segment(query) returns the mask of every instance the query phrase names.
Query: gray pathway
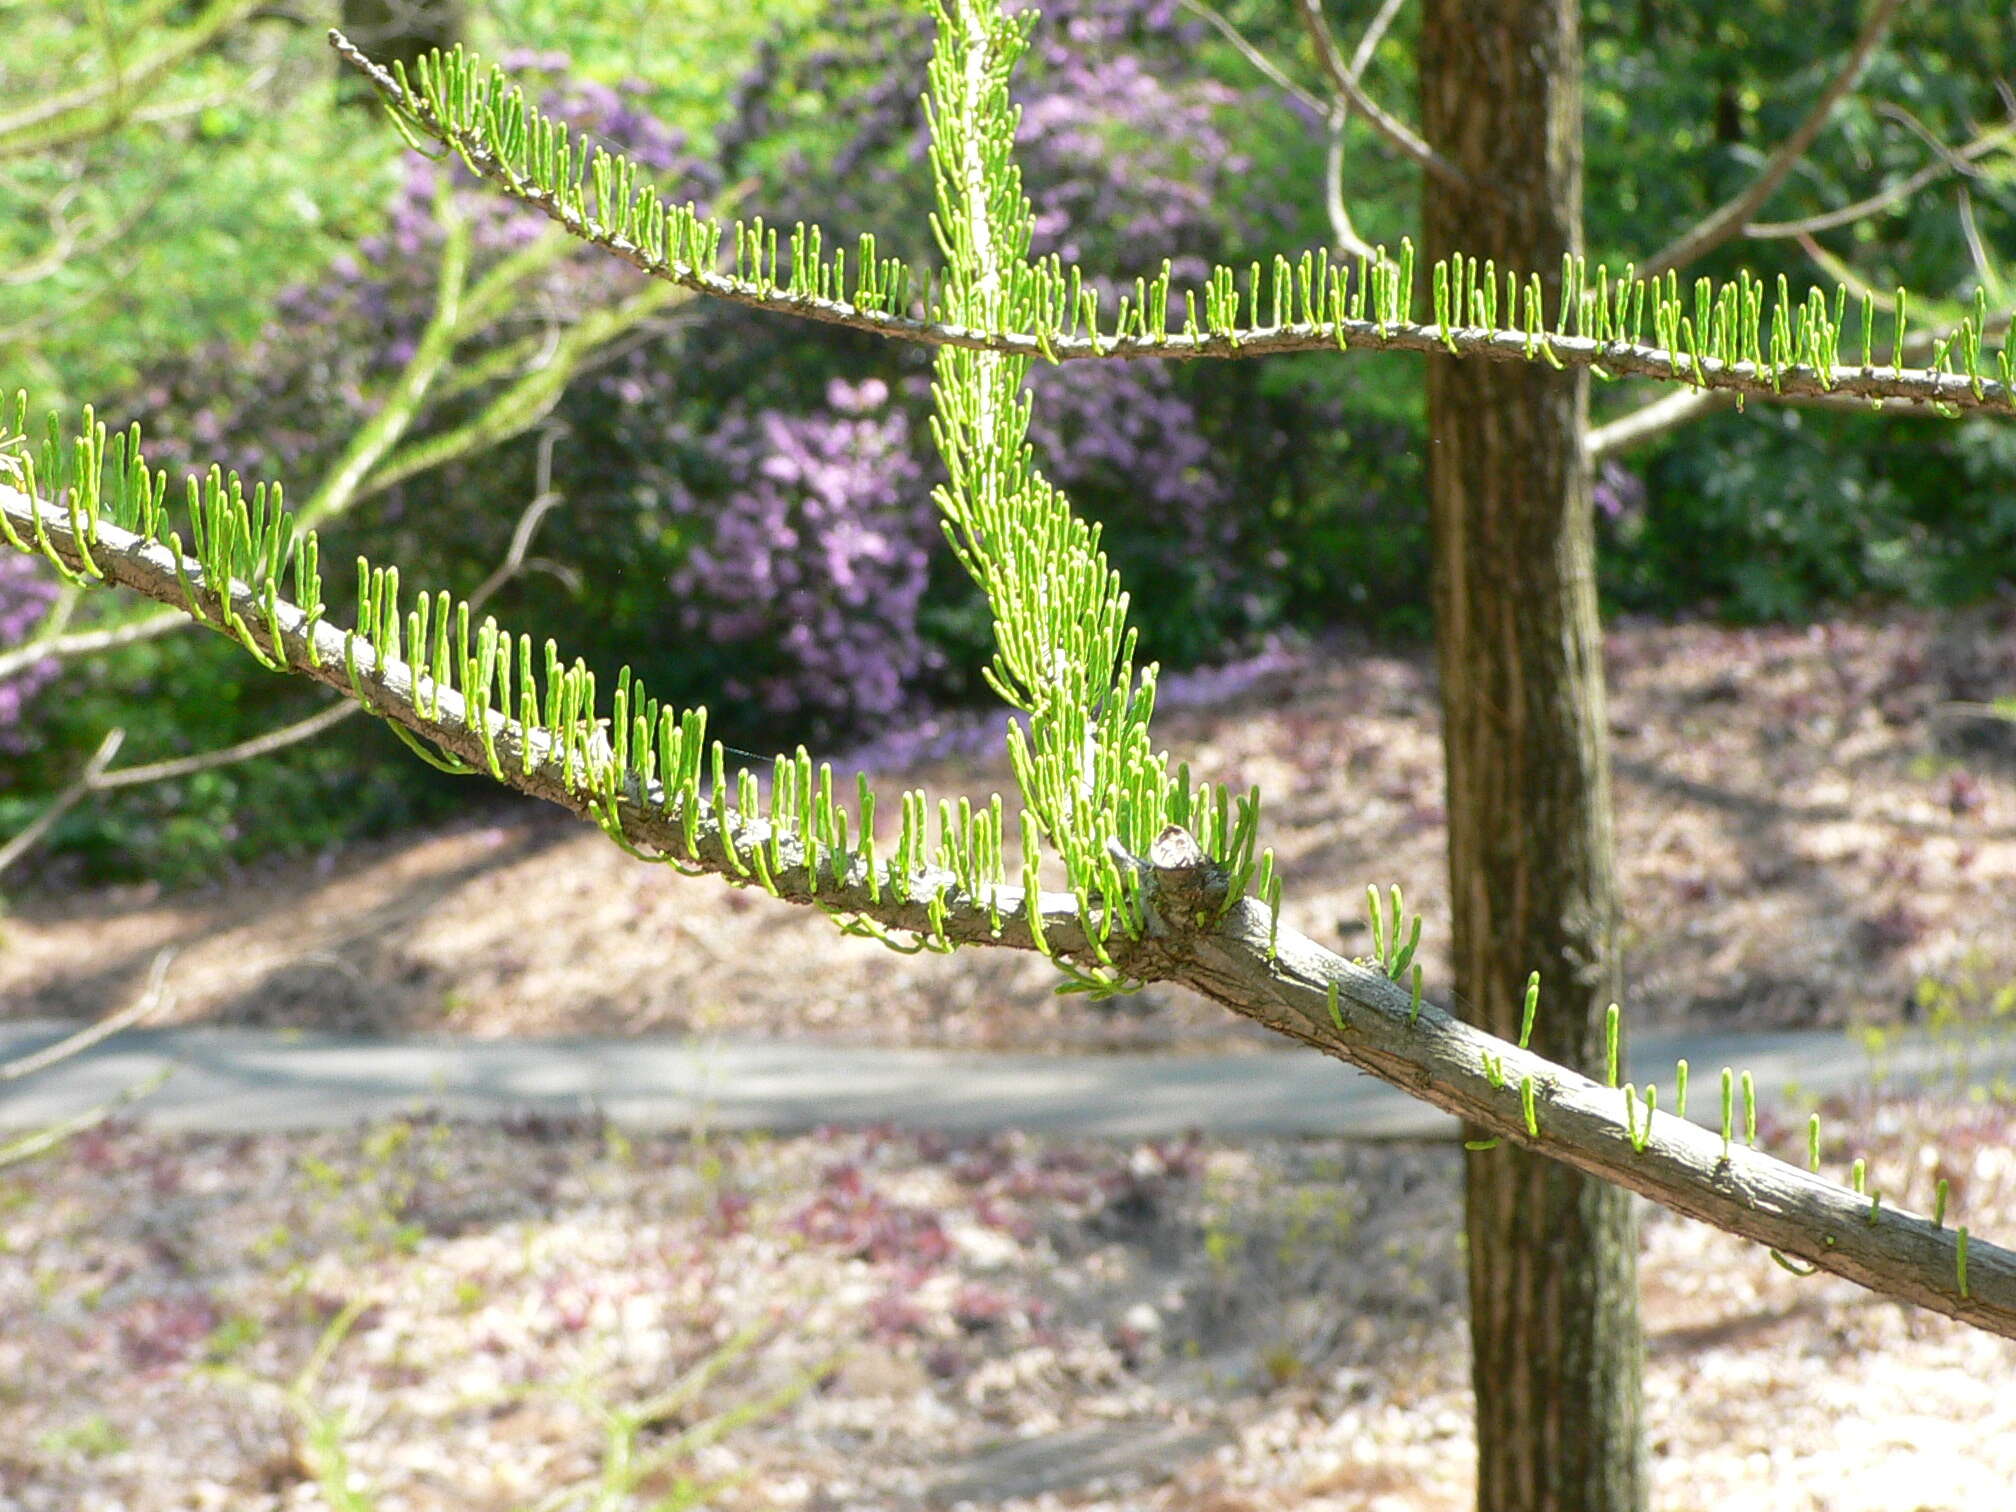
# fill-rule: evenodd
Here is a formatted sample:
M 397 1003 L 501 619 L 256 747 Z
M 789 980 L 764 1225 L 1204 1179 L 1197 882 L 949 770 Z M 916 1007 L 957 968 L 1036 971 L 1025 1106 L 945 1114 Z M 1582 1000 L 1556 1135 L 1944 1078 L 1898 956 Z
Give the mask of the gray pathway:
M 328 1128 L 425 1108 L 458 1118 L 599 1110 L 625 1126 L 800 1130 L 826 1123 L 887 1122 L 959 1133 L 1008 1128 L 1118 1136 L 1166 1135 L 1196 1128 L 1211 1134 L 1436 1138 L 1453 1136 L 1454 1121 L 1349 1067 L 1308 1051 L 1221 1056 L 1114 1055 L 1044 1056 L 873 1049 L 715 1039 L 379 1040 L 255 1030 L 195 1027 L 129 1031 L 43 1073 L 0 1087 L 0 1126 L 41 1126 L 85 1112 L 174 1062 L 175 1072 L 131 1112 L 160 1127 L 222 1131 Z M 1854 1091 L 1872 1080 L 1872 1062 L 1839 1031 L 1764 1034 L 1648 1034 L 1639 1036 L 1629 1075 L 1671 1089 L 1675 1057 L 1689 1058 L 1696 1116 L 1718 1116 L 1716 1079 L 1723 1064 L 1754 1072 L 1761 1097 Z M 1950 1069 L 1955 1054 L 1919 1036 L 1885 1058 L 1892 1083 Z M 46 1044 L 71 1025 L 0 1022 L 0 1062 Z M 2016 1042 L 1973 1055 L 1972 1075 L 2016 1069 Z

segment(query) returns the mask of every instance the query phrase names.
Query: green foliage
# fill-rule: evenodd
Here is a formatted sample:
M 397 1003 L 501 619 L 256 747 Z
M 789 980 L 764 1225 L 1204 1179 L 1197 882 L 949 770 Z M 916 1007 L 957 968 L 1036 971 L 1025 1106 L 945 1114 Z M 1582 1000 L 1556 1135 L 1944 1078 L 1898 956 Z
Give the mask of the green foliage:
M 1647 471 L 1648 504 L 1607 522 L 1603 568 L 1605 592 L 1621 607 L 1662 612 L 1683 604 L 1714 604 L 1733 617 L 1752 620 L 1802 617 L 1843 602 L 1887 600 L 1950 608 L 1981 600 L 2011 578 L 2010 542 L 2016 539 L 2016 437 L 2006 425 L 1970 419 L 1947 435 L 1922 424 L 1788 410 L 1704 421 L 1687 446 L 1671 446 Z
M 1552 291 L 1535 270 L 1504 269 L 1457 254 L 1428 270 L 1432 321 L 1416 322 L 1414 251 L 1338 264 L 1325 247 L 1237 269 L 1219 265 L 1199 287 L 1178 289 L 1167 263 L 1152 277 L 1139 277 L 1108 323 L 1083 270 L 1054 258 L 1004 263 L 983 326 L 967 325 L 930 270 L 918 271 L 862 233 L 851 262 L 844 246 L 828 251 L 822 230 L 800 223 L 784 238 L 759 218 L 723 225 L 690 206 L 665 205 L 627 157 L 582 141 L 530 104 L 500 70 L 482 70 L 463 52 L 422 61 L 419 80 L 387 76 L 339 39 L 338 49 L 372 78 L 410 140 L 435 142 L 506 193 L 654 276 L 728 300 L 935 345 L 1030 357 L 1238 356 L 1368 346 L 1586 366 L 1602 376 L 1633 374 L 1753 395 L 1844 395 L 2016 412 L 2016 348 L 1991 349 L 1986 289 L 1954 326 L 1934 336 L 1929 367 L 1904 366 L 1912 328 L 1902 299 L 1879 326 L 1877 294 L 1865 291 L 1851 313 L 1847 291 L 1758 279 L 1745 268 L 1733 280 L 1644 278 L 1566 257 Z M 724 248 L 731 249 L 732 273 L 713 271 Z
M 30 385 L 60 407 L 131 389 L 141 366 L 222 338 L 249 340 L 281 290 L 371 226 L 398 166 L 385 157 L 376 125 L 358 113 L 333 110 L 333 73 L 290 25 L 247 4 L 179 8 L 190 24 L 165 28 L 156 0 L 107 0 L 92 6 L 15 5 L 7 13 L 8 59 L 0 65 L 0 119 L 45 100 L 52 80 L 75 80 L 77 91 L 125 78 L 124 93 L 76 124 L 91 127 L 71 143 L 0 160 L 0 272 L 33 272 L 34 278 L 0 280 L 0 339 L 12 384 Z M 165 49 L 175 54 L 158 79 L 135 66 Z M 197 38 L 201 47 L 178 53 L 180 41 Z M 221 29 L 203 19 L 228 11 Z M 105 339 L 114 315 L 120 337 Z

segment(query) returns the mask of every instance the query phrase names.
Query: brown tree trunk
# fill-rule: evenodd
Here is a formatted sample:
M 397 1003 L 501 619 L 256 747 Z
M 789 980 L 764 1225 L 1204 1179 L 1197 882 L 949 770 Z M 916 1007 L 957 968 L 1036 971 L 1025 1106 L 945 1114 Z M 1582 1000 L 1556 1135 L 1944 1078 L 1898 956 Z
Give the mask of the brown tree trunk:
M 394 61 L 402 63 L 411 75 L 418 58 L 435 49 L 448 50 L 461 40 L 464 26 L 463 0 L 342 0 L 342 28 L 351 41 L 388 70 Z M 375 105 L 376 97 L 363 77 L 339 62 L 339 91 L 348 102 Z
M 1542 973 L 1534 1050 L 1588 1072 L 1602 1065 L 1604 1012 L 1619 990 L 1616 888 L 1586 434 L 1588 385 L 1584 372 L 1432 357 L 1428 377 L 1435 608 L 1445 736 L 1456 984 L 1483 1028 L 1516 1037 L 1528 971 Z M 1634 1218 L 1629 1193 L 1508 1146 L 1466 1154 L 1466 1225 L 1481 1512 L 1639 1512 L 1646 1504 Z M 1430 259 L 1461 251 L 1498 266 L 1541 275 L 1552 308 L 1563 253 L 1581 250 L 1580 54 L 1577 0 L 1426 0 L 1420 58 L 1424 136 L 1468 176 L 1464 189 L 1428 179 L 1425 194 L 1425 249 Z

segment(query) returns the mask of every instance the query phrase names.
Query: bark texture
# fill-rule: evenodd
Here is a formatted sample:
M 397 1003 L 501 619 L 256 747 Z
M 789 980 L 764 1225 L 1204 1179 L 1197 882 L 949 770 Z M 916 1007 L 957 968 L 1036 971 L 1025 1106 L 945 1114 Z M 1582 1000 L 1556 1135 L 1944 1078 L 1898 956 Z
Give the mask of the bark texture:
M 1604 1011 L 1619 994 L 1616 887 L 1588 469 L 1586 373 L 1429 359 L 1430 478 L 1438 650 L 1445 730 L 1456 985 L 1481 1026 L 1505 1038 L 1519 1034 L 1526 975 L 1537 968 L 1543 985 L 1532 1047 L 1547 1059 L 1589 1072 L 1602 1064 Z M 1635 1512 L 1646 1505 L 1635 1221 L 1628 1194 L 1524 1151 L 1505 1146 L 1466 1154 L 1466 1231 L 1479 1453 L 1478 1506 L 1485 1512 Z M 1428 180 L 1424 206 L 1427 257 L 1463 252 L 1521 275 L 1539 271 L 1553 302 L 1563 253 L 1581 251 L 1580 37 L 1576 0 L 1427 0 L 1420 58 L 1424 135 L 1466 174 L 1465 187 Z

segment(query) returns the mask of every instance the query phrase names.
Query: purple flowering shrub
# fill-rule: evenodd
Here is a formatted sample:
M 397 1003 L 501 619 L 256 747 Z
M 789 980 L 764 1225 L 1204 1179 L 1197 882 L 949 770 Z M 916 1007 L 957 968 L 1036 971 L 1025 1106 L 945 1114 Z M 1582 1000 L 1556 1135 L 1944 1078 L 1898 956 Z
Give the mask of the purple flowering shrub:
M 664 501 L 673 517 L 696 528 L 696 543 L 671 572 L 669 582 L 681 630 L 733 650 L 736 661 L 720 686 L 727 698 L 757 704 L 766 715 L 810 717 L 815 726 L 890 716 L 905 707 L 913 679 L 932 660 L 917 621 L 935 529 L 910 421 L 879 378 L 852 383 L 836 378 L 828 384 L 824 409 L 803 415 L 731 405 L 697 453 L 716 477 L 708 488 L 695 468 L 671 480 Z
M 56 581 L 40 563 L 14 552 L 0 552 L 0 651 L 23 644 L 40 623 L 59 593 Z M 23 715 L 29 700 L 57 674 L 53 663 L 43 662 L 32 665 L 12 679 L 0 681 L 0 751 L 19 752 L 26 748 Z M 0 788 L 10 784 L 0 777 Z

